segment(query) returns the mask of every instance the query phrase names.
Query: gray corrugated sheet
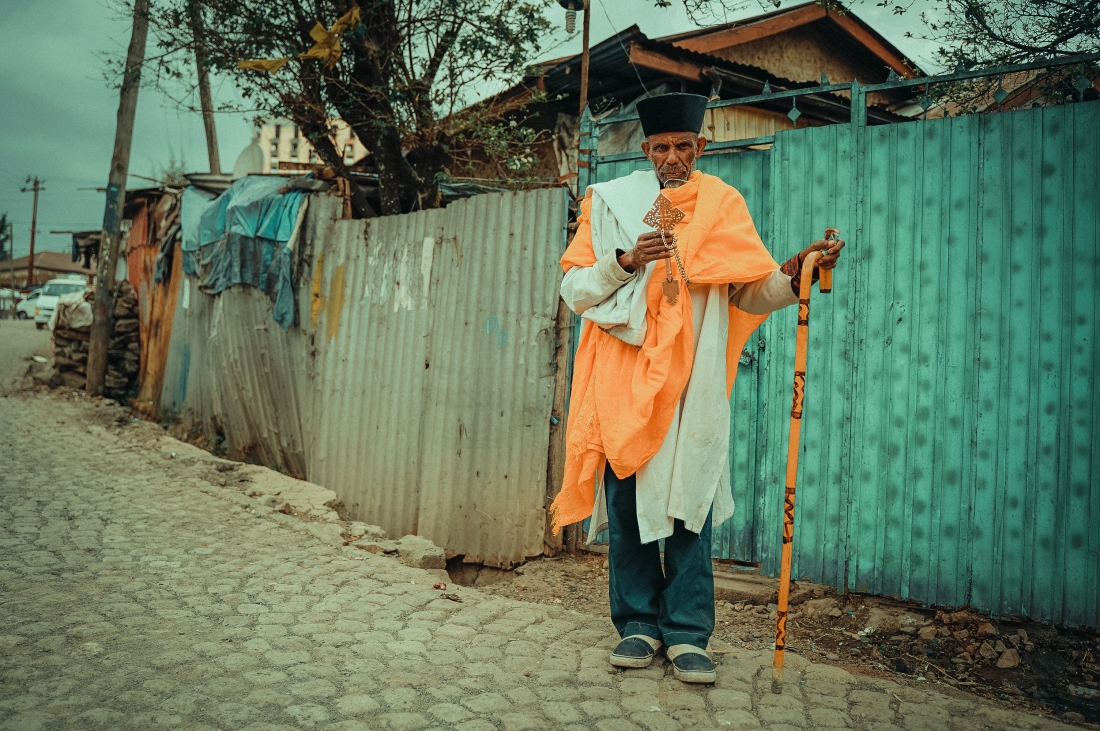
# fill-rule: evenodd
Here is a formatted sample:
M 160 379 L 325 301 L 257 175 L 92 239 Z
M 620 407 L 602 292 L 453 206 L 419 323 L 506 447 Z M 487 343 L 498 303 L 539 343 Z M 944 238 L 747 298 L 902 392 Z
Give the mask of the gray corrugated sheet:
M 311 241 L 324 247 L 314 258 L 313 270 L 302 277 L 304 292 L 299 301 L 303 323 L 314 329 L 314 345 L 310 479 L 337 491 L 354 517 L 383 527 L 394 537 L 416 532 L 420 490 L 420 441 L 426 373 L 425 364 L 430 317 L 423 301 L 425 289 L 421 273 L 424 238 L 432 237 L 432 254 L 444 211 L 436 210 L 372 220 L 368 233 L 366 221 L 330 221 L 327 231 Z M 317 284 L 316 320 L 310 313 L 313 283 Z
M 306 454 L 302 437 L 298 390 L 306 380 L 304 334 L 293 329 L 285 333 L 272 318 L 272 301 L 259 289 L 238 285 L 214 297 L 199 291 L 196 279 L 184 275 L 177 303 L 161 401 L 162 415 L 177 420 L 189 433 L 205 436 L 207 445 L 230 458 L 265 464 L 301 478 L 307 474 Z
M 336 490 L 354 518 L 383 526 L 392 536 L 417 533 L 470 560 L 506 566 L 543 552 L 548 436 L 554 386 L 554 334 L 566 210 L 562 189 L 484 195 L 453 203 L 445 209 L 363 221 L 338 221 L 340 199 L 327 196 L 312 197 L 299 259 L 299 323 L 284 334 L 272 321 L 270 301 L 259 290 L 237 286 L 215 297 L 199 294 L 192 279 L 187 309 L 179 297 L 162 401 L 162 411 L 212 438 L 220 430 L 230 456 L 262 462 Z
M 390 534 L 418 533 L 468 559 L 506 566 L 543 551 L 547 445 L 553 394 L 553 328 L 557 304 L 566 202 L 560 189 L 476 196 L 439 210 L 369 221 L 341 221 L 334 222 L 320 254 L 320 281 L 300 299 L 304 313 L 315 296 L 320 311 L 316 320 L 310 479 L 336 490 L 355 517 L 382 525 Z

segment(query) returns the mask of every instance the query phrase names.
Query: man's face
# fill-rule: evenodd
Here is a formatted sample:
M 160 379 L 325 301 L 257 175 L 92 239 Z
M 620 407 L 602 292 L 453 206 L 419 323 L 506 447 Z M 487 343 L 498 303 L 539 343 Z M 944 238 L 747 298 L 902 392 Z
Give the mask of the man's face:
M 697 157 L 704 151 L 706 139 L 694 133 L 688 132 L 669 132 L 651 135 L 642 144 L 642 151 L 651 162 L 663 187 L 678 187 L 691 175 Z

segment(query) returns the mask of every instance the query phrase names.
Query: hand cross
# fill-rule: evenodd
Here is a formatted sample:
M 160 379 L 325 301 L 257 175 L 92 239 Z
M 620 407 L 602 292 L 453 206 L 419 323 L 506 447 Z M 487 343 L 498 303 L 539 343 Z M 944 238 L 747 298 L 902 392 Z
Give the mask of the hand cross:
M 682 210 L 672 205 L 668 198 L 661 193 L 657 198 L 652 207 L 643 218 L 643 223 L 661 231 L 672 231 L 685 215 Z

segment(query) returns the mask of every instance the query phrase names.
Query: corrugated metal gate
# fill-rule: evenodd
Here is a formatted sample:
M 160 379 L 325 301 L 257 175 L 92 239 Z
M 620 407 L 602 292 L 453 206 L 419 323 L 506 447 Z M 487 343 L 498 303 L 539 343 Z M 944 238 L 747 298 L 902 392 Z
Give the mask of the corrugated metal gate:
M 1100 624 L 1100 461 L 1100 400 L 1096 395 L 1095 364 L 1100 358 L 1097 234 L 1100 102 L 870 127 L 854 116 L 853 124 L 777 132 L 770 151 L 738 151 L 735 144 L 700 159 L 699 169 L 718 175 L 742 191 L 765 242 L 781 262 L 835 224 L 849 243 L 831 297 L 814 295 L 796 527 L 794 574 L 856 590 L 1086 625 Z M 773 315 L 749 342 L 759 360 L 742 368 L 732 401 L 731 466 L 737 514 L 715 534 L 715 556 L 760 563 L 764 574 L 778 573 L 784 474 L 796 314 L 790 307 Z M 647 163 L 627 155 L 588 159 L 595 180 L 610 180 Z

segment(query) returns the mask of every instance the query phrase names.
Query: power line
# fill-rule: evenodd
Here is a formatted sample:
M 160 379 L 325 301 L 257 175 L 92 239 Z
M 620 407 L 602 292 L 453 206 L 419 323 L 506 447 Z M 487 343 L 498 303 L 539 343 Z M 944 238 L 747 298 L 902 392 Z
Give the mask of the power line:
M 620 46 L 628 60 L 629 64 L 634 71 L 638 80 L 644 91 L 648 94 L 649 90 L 642 79 L 636 65 L 629 62 L 629 53 L 622 41 L 616 28 L 609 15 L 603 0 L 599 0 L 601 8 L 610 26 L 614 32 Z

